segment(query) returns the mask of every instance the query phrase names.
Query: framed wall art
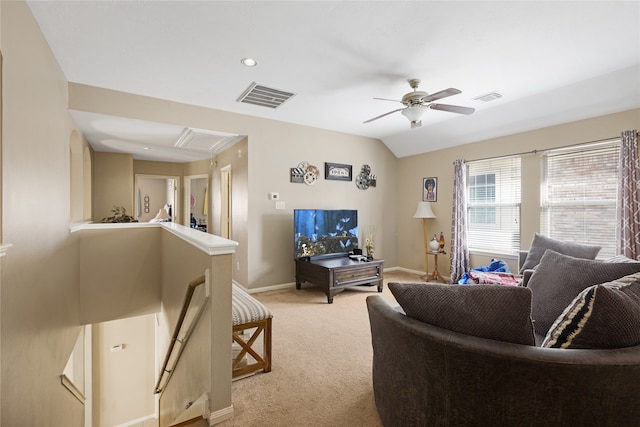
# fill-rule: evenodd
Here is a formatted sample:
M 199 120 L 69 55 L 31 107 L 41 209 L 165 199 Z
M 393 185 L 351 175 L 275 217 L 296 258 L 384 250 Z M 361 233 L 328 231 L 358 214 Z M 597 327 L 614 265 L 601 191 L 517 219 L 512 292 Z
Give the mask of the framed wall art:
M 352 181 L 352 165 L 325 162 L 325 179 L 330 180 Z
M 437 177 L 429 177 L 423 179 L 423 196 L 422 200 L 426 202 L 437 202 Z

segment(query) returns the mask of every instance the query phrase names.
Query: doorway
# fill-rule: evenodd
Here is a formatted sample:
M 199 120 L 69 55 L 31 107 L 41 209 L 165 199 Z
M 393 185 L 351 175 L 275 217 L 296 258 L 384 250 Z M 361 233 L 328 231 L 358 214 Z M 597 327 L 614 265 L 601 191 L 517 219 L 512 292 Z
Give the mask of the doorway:
M 175 176 L 151 175 L 136 174 L 135 179 L 136 208 L 135 217 L 140 222 L 148 222 L 152 221 L 157 222 L 167 221 L 176 222 L 178 215 L 178 207 L 176 203 L 178 199 L 179 177 Z
M 208 227 L 209 207 L 210 203 L 208 191 L 208 187 L 209 175 L 204 174 L 200 175 L 185 176 L 184 208 L 185 216 L 183 220 L 184 225 L 206 232 L 208 231 Z

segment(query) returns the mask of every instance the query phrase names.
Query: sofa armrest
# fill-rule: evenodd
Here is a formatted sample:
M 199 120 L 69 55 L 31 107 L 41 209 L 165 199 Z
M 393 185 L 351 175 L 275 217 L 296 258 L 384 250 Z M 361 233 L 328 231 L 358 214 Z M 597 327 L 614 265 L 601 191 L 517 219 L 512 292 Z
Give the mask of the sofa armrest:
M 518 266 L 519 270 L 522 269 L 522 265 L 523 266 L 525 261 L 528 254 L 528 250 L 522 250 L 520 251 L 519 252 L 519 261 Z
M 522 279 L 521 286 L 527 286 L 527 284 L 528 282 L 535 270 L 533 269 L 527 269 L 522 272 Z

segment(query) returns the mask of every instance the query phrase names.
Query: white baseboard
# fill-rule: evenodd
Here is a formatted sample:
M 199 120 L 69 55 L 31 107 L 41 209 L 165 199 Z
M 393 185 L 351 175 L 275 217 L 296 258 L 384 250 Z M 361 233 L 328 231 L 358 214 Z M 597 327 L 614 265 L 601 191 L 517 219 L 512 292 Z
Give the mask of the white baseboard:
M 245 288 L 246 291 L 251 294 L 264 292 L 284 289 L 295 288 L 295 282 L 290 282 L 292 283 L 287 283 L 268 286 L 257 288 L 247 289 Z
M 120 424 L 119 424 L 113 427 L 126 427 L 135 425 L 143 423 L 148 420 L 156 419 L 155 415 L 151 413 L 151 415 L 146 416 Z
M 402 267 L 393 267 L 391 268 L 383 270 L 386 272 L 389 271 L 400 271 L 412 274 L 423 275 L 425 274 L 425 272 L 420 270 L 415 270 Z
M 233 417 L 234 411 L 233 405 L 230 406 L 211 413 L 209 417 L 209 427 L 214 425 L 222 422 Z

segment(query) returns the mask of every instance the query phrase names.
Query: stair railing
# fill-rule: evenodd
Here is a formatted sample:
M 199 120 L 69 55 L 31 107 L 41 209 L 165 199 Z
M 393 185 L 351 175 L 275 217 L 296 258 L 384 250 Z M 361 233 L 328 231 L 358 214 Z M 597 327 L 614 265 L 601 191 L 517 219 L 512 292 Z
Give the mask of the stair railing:
M 201 288 L 199 287 L 206 283 L 205 274 L 189 282 L 180 314 L 178 318 L 170 344 L 166 354 L 154 392 L 156 394 L 161 393 L 167 385 L 170 380 L 188 340 L 196 325 L 204 309 L 209 298 L 209 289 L 206 285 Z M 195 293 L 199 289 L 203 290 L 194 298 Z

